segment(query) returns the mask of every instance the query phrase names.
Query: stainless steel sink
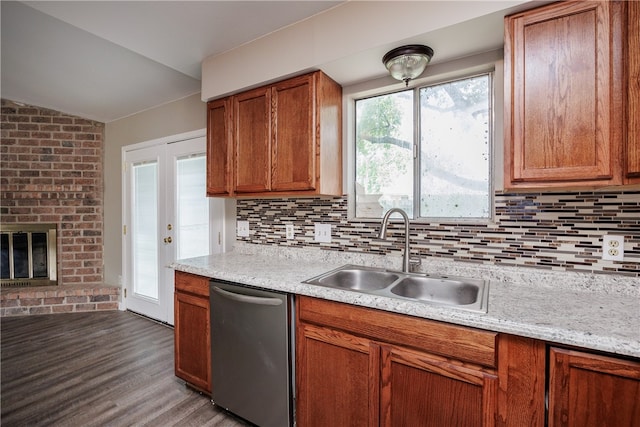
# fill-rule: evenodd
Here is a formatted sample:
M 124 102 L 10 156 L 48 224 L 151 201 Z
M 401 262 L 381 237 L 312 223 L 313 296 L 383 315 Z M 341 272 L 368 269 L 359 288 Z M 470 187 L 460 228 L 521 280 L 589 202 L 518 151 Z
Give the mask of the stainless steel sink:
M 377 290 L 385 288 L 395 281 L 400 277 L 397 274 L 381 271 L 359 269 L 357 268 L 347 268 L 332 273 L 319 279 L 319 283 L 333 287 L 344 288 L 355 290 Z
M 489 284 L 487 280 L 452 276 L 437 276 L 428 274 L 406 273 L 374 268 L 351 265 L 346 265 L 305 281 L 306 283 L 338 289 L 349 290 L 374 295 L 438 305 L 445 305 L 477 312 L 487 312 Z
M 477 301 L 481 287 L 477 284 L 466 281 L 425 277 L 408 277 L 403 279 L 390 289 L 390 293 L 403 297 L 425 301 L 432 301 L 455 305 L 465 305 L 472 304 Z

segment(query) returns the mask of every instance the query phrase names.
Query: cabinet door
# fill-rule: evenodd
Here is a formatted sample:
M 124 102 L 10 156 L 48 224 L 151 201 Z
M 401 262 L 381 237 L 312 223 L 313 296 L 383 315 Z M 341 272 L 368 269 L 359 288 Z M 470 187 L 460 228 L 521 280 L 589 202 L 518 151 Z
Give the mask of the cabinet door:
M 542 427 L 546 426 L 546 386 L 547 350 L 545 342 L 534 339 L 505 334 L 500 334 L 498 344 L 498 381 L 497 404 L 498 412 L 496 424 L 501 427 Z
M 378 426 L 379 347 L 369 340 L 331 329 L 300 323 L 297 327 L 297 366 L 296 370 L 297 416 L 297 424 L 302 427 L 351 426 Z
M 264 192 L 270 190 L 271 186 L 271 90 L 267 86 L 245 92 L 234 97 L 234 115 L 235 121 L 234 134 L 236 154 L 235 164 L 236 184 L 236 193 Z
M 476 426 L 494 426 L 496 417 L 496 402 L 497 378 L 493 373 L 484 372 L 481 368 L 463 364 L 437 356 L 401 348 L 383 346 L 382 353 L 381 425 L 390 427 L 399 426 L 443 427 Z
M 315 82 L 313 74 L 287 80 L 273 86 L 272 93 L 274 109 L 272 156 L 272 191 L 315 190 L 316 139 L 315 128 Z
M 207 110 L 207 196 L 230 196 L 233 192 L 232 172 L 233 160 L 232 107 L 230 98 L 223 99 L 209 102 Z
M 628 121 L 627 125 L 626 158 L 626 177 L 629 183 L 640 183 L 640 2 L 634 1 L 626 3 L 628 10 L 628 29 L 627 33 L 628 37 L 628 50 L 627 54 L 628 62 L 628 104 L 627 117 Z
M 505 172 L 508 186 L 526 182 L 532 186 L 607 185 L 621 183 L 620 163 L 622 143 L 622 106 L 617 88 L 622 78 L 621 67 L 620 2 L 561 2 L 506 18 L 505 53 Z
M 211 391 L 210 368 L 211 364 L 209 299 L 203 297 L 180 292 L 175 292 L 175 317 L 174 321 L 175 347 L 175 375 L 197 388 L 210 394 Z
M 574 351 L 553 348 L 550 352 L 549 409 L 549 426 L 594 427 L 640 427 L 640 363 Z

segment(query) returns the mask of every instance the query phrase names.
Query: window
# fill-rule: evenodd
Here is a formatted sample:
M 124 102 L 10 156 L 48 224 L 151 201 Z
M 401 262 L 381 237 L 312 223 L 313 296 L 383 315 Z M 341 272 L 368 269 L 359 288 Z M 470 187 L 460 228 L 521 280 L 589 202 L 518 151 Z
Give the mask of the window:
M 491 74 L 487 74 L 356 100 L 355 104 L 356 130 L 355 167 L 355 213 L 357 218 L 380 218 L 390 208 L 397 207 L 405 210 L 410 217 L 416 219 L 489 219 L 491 209 L 491 183 L 490 179 L 491 129 L 492 114 L 491 103 Z

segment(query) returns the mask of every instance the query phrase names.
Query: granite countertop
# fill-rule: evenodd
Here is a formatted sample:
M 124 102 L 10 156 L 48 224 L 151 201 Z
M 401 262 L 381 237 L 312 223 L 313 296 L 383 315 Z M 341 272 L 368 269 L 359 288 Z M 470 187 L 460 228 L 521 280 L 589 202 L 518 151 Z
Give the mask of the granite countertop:
M 402 300 L 301 283 L 306 280 L 346 264 L 362 265 L 400 270 L 400 257 L 371 255 L 312 249 L 273 247 L 261 245 L 239 244 L 233 251 L 217 255 L 179 260 L 169 266 L 177 270 L 222 280 L 274 290 L 315 297 L 488 330 L 640 358 L 640 284 L 637 279 L 624 276 L 557 272 L 527 268 L 490 266 L 438 260 L 424 260 L 420 270 L 435 274 L 446 274 L 486 279 L 490 281 L 488 309 L 487 313 L 478 313 L 447 306 Z

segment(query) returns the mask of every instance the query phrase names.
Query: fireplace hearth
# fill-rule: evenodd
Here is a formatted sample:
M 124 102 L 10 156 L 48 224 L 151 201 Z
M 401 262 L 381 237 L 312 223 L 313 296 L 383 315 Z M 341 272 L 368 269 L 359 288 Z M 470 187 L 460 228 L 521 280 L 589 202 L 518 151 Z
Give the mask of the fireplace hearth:
M 1 288 L 12 287 L 50 286 L 58 284 L 57 277 L 57 228 L 56 224 L 0 224 L 0 284 Z

